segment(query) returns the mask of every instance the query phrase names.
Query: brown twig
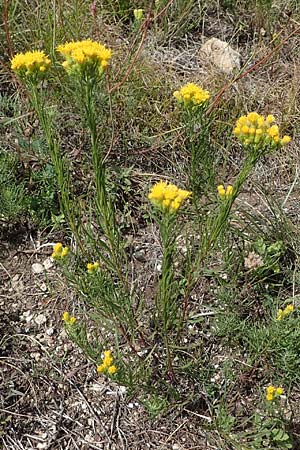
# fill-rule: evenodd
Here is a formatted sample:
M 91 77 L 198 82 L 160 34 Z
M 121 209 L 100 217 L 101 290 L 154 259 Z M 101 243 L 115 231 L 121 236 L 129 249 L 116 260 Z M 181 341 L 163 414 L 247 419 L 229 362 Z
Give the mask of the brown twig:
M 161 11 L 159 11 L 155 18 L 156 19 L 157 19 L 162 15 L 163 15 L 166 10 L 170 7 L 175 0 L 171 0 L 167 3 L 168 4 L 164 6 Z
M 5 31 L 6 40 L 8 49 L 8 52 L 11 59 L 14 53 L 11 39 L 10 34 L 9 26 L 8 21 L 8 14 L 9 4 L 9 0 L 5 0 L 3 14 L 3 19 Z

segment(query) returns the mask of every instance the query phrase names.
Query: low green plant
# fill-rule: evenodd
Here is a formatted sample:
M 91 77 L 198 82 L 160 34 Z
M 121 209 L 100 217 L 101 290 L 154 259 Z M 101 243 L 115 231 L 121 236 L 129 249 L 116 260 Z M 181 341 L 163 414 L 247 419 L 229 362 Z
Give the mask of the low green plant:
M 292 449 L 293 447 L 292 441 L 287 431 L 284 416 L 284 405 L 283 398 L 284 390 L 280 387 L 275 387 L 271 385 L 266 388 L 266 395 L 260 412 L 254 414 L 253 420 L 253 424 L 255 436 L 253 441 L 251 443 L 252 448 L 261 450 L 264 449 Z
M 25 184 L 24 182 L 18 174 L 18 158 L 14 154 L 2 151 L 0 154 L 0 206 L 1 204 L 0 216 L 1 220 L 12 222 L 17 220 L 26 209 L 26 201 L 24 197 L 25 193 Z

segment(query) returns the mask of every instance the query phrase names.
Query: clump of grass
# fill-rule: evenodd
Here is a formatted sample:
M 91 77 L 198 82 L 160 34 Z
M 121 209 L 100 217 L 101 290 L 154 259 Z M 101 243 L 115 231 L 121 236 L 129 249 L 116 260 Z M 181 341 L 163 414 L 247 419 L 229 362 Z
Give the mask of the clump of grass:
M 0 152 L 0 192 L 1 214 L 1 220 L 12 222 L 16 221 L 19 218 L 26 208 L 26 204 L 24 200 L 25 184 L 23 181 L 18 181 L 18 160 L 16 155 L 5 152 Z

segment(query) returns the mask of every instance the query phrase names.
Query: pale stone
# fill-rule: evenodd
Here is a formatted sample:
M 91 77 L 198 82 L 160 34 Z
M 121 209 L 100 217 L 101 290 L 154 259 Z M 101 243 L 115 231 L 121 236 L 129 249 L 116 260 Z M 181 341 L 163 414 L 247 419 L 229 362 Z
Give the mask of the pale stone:
M 238 70 L 240 67 L 240 54 L 235 50 L 226 42 L 216 38 L 211 38 L 202 45 L 200 49 L 200 55 L 205 57 L 208 59 L 216 66 L 224 72 L 230 74 L 236 69 Z
M 32 272 L 36 274 L 40 274 L 41 273 L 45 270 L 44 266 L 40 263 L 35 263 L 33 264 L 32 265 Z
M 36 324 L 40 325 L 44 324 L 47 320 L 46 316 L 43 314 L 39 314 L 34 320 Z
M 54 262 L 53 258 L 49 257 L 50 258 L 46 258 L 43 262 L 43 265 L 46 271 L 47 270 L 48 270 L 54 266 Z

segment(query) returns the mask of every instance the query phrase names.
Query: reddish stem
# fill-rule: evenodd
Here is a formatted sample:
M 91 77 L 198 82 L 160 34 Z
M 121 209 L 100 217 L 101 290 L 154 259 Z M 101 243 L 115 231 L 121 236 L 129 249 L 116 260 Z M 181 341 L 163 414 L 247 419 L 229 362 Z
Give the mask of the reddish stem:
M 9 0 L 5 0 L 3 14 L 3 19 L 5 31 L 6 40 L 8 49 L 8 51 L 10 58 L 12 58 L 14 53 L 11 39 L 9 27 L 8 20 Z

